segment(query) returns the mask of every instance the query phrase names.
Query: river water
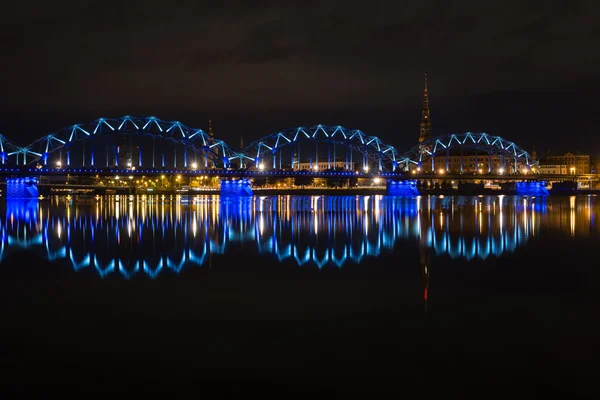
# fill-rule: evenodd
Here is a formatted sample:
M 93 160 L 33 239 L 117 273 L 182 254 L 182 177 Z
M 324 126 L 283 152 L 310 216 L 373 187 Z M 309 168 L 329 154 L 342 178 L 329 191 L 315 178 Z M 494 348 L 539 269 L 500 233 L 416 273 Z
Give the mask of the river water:
M 562 394 L 570 396 L 593 390 L 595 358 L 598 354 L 599 288 L 598 257 L 600 200 L 596 196 L 546 197 L 498 196 L 425 196 L 414 198 L 375 196 L 269 196 L 252 198 L 109 196 L 88 199 L 59 197 L 30 201 L 6 201 L 0 205 L 3 364 L 11 366 L 10 390 L 36 387 L 27 381 L 46 382 L 43 387 L 74 391 L 73 382 L 63 376 L 77 376 L 77 383 L 125 381 L 147 389 L 157 383 L 201 383 L 219 391 L 303 388 L 313 391 L 405 391 L 405 384 L 427 389 L 427 382 L 438 382 L 450 397 L 456 394 L 524 393 L 528 395 Z

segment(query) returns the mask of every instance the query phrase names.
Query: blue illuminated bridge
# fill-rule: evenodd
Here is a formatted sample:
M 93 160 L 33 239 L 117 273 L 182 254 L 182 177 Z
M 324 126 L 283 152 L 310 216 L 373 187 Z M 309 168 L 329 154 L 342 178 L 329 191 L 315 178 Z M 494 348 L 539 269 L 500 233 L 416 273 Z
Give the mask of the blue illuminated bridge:
M 72 125 L 46 135 L 27 145 L 18 144 L 0 134 L 0 174 L 7 179 L 7 197 L 35 197 L 39 177 L 68 175 L 73 176 L 155 175 L 214 176 L 222 178 L 221 191 L 226 194 L 250 195 L 251 178 L 266 176 L 297 177 L 343 177 L 350 178 L 379 177 L 388 181 L 388 194 L 407 195 L 418 194 L 414 180 L 423 176 L 429 178 L 443 166 L 445 174 L 435 179 L 473 179 L 463 174 L 466 167 L 463 153 L 474 154 L 481 160 L 489 159 L 487 170 L 481 172 L 506 180 L 535 180 L 536 160 L 514 143 L 503 138 L 482 133 L 468 133 L 454 134 L 433 138 L 405 152 L 400 152 L 394 147 L 359 130 L 336 126 L 321 125 L 292 128 L 273 133 L 235 150 L 222 140 L 200 129 L 189 127 L 178 121 L 167 121 L 154 117 L 123 116 L 118 118 L 100 118 L 91 122 Z M 460 152 L 462 160 L 458 164 L 455 159 Z

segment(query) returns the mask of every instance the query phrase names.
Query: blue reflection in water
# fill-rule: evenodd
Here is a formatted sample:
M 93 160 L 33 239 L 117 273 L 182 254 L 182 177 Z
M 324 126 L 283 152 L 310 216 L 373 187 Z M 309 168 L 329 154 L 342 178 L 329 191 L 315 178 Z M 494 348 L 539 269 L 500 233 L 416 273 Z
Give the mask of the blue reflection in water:
M 468 259 L 485 258 L 512 252 L 531 237 L 537 235 L 547 210 L 547 198 L 509 196 L 451 197 L 321 196 L 277 196 L 240 198 L 211 196 L 188 198 L 129 197 L 122 196 L 85 200 L 8 201 L 1 226 L 0 260 L 15 249 L 28 249 L 54 261 L 67 262 L 75 271 L 93 267 L 101 277 L 118 273 L 127 279 L 140 273 L 155 279 L 164 269 L 178 273 L 184 268 L 205 265 L 213 255 L 224 255 L 233 245 L 237 252 L 240 247 L 284 261 L 291 261 L 300 266 L 315 265 L 320 268 L 330 264 L 340 267 L 349 262 L 360 263 L 367 257 L 376 257 L 385 252 L 392 253 L 398 240 L 417 241 L 422 249 L 430 249 L 433 254 Z

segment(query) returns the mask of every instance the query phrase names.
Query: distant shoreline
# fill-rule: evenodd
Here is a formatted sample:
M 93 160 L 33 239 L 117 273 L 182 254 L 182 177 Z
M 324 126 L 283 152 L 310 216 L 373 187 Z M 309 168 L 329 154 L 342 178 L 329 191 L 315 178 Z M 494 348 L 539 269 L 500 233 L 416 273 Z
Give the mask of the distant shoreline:
M 303 196 L 322 195 L 342 196 L 353 195 L 367 196 L 370 195 L 387 195 L 387 188 L 379 187 L 377 188 L 346 188 L 342 189 L 324 188 L 309 188 L 305 189 L 295 188 L 276 189 L 256 188 L 252 189 L 255 196 L 288 195 L 299 195 Z M 113 195 L 179 195 L 188 196 L 211 195 L 220 195 L 219 189 L 212 189 L 197 191 L 191 190 L 184 192 L 171 189 L 167 190 L 143 191 L 129 191 L 128 188 L 106 188 L 110 190 L 107 194 L 105 189 L 99 189 L 97 188 L 90 191 L 72 192 L 61 192 L 53 193 L 46 190 L 40 190 L 40 195 L 45 197 L 50 196 L 59 196 L 63 195 L 80 196 Z M 420 196 L 432 195 L 437 196 L 469 196 L 492 195 L 516 195 L 516 192 L 496 189 L 470 190 L 464 190 L 460 191 L 456 189 L 449 190 L 437 189 L 432 189 L 428 190 L 420 190 Z M 550 190 L 550 196 L 594 195 L 600 194 L 600 190 L 580 190 L 576 191 Z

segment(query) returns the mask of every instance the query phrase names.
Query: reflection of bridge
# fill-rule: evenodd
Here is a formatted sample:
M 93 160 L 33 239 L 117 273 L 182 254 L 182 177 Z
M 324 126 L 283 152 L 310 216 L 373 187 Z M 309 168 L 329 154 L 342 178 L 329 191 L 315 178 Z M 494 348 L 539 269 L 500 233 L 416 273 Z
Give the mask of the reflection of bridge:
M 298 127 L 270 134 L 235 151 L 223 141 L 200 129 L 191 128 L 177 121 L 164 121 L 154 117 L 135 117 L 125 116 L 118 118 L 101 118 L 85 124 L 76 124 L 47 135 L 26 146 L 19 146 L 0 134 L 0 174 L 7 176 L 97 175 L 101 176 L 132 175 L 183 174 L 188 176 L 211 175 L 227 178 L 252 177 L 271 174 L 282 176 L 345 177 L 381 177 L 400 181 L 412 179 L 411 171 L 424 170 L 430 160 L 432 167 L 446 156 L 446 165 L 450 150 L 473 151 L 481 157 L 499 157 L 501 162 L 499 171 L 484 171 L 504 180 L 536 180 L 535 169 L 537 161 L 514 143 L 502 138 L 481 133 L 455 134 L 434 138 L 404 153 L 381 141 L 378 137 L 367 135 L 361 131 L 335 126 Z M 479 175 L 460 174 L 462 180 L 483 179 Z
M 28 249 L 50 260 L 69 264 L 74 270 L 95 269 L 101 276 L 119 274 L 127 278 L 140 273 L 155 278 L 163 269 L 178 273 L 185 268 L 205 265 L 215 254 L 231 259 L 239 256 L 239 246 L 302 266 L 342 266 L 347 263 L 359 263 L 367 257 L 376 257 L 383 253 L 393 253 L 399 242 L 419 241 L 421 247 L 452 258 L 485 258 L 513 251 L 539 230 L 540 217 L 545 211 L 545 200 L 541 198 L 529 200 L 519 197 L 447 198 L 360 197 L 348 196 L 265 197 L 220 199 L 212 196 L 199 197 L 189 202 L 179 200 L 168 203 L 152 197 L 132 199 L 123 196 L 114 200 L 85 203 L 59 202 L 7 202 L 5 217 L 0 220 L 1 238 L 0 259 L 16 249 Z

